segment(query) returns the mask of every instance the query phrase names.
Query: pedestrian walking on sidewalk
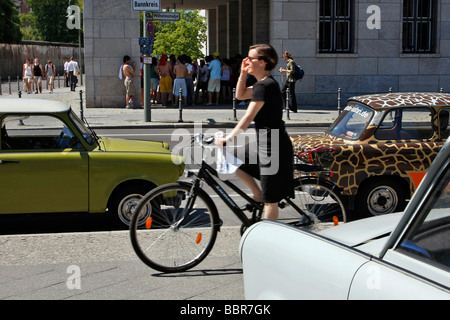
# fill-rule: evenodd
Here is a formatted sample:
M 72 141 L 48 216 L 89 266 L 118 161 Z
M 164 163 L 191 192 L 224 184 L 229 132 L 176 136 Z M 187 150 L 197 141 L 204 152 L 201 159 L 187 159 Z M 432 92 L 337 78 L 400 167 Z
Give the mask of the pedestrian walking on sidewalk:
M 120 70 L 119 77 L 120 79 L 125 78 L 124 83 L 124 84 L 126 91 L 126 108 L 129 109 L 133 108 L 133 98 L 135 94 L 135 89 L 132 78 L 133 78 L 135 71 L 136 64 L 137 63 L 133 62 L 132 66 L 130 65 L 131 59 L 127 54 L 123 58 L 123 63 Z
M 289 96 L 290 106 L 285 106 L 286 110 L 288 107 L 290 111 L 296 113 L 297 111 L 297 103 L 295 90 L 295 86 L 296 80 L 294 75 L 295 71 L 295 62 L 291 54 L 287 50 L 283 54 L 283 58 L 287 61 L 287 65 L 286 69 L 284 68 L 279 68 L 281 73 L 286 75 L 286 80 L 282 90 L 283 101 L 286 102 L 286 92 L 289 87 Z
M 160 59 L 156 70 L 159 74 L 160 78 L 160 87 L 159 91 L 160 91 L 162 105 L 164 106 L 168 105 L 169 100 L 173 102 L 173 93 L 172 95 L 173 88 L 172 67 L 171 63 L 167 61 L 168 58 L 166 54 L 163 54 Z
M 216 100 L 215 104 L 218 105 L 219 98 L 220 94 L 221 76 L 221 63 L 219 59 L 219 53 L 217 52 L 213 54 L 213 59 L 210 64 L 208 68 L 210 71 L 210 76 L 208 84 L 208 93 L 209 101 L 207 105 L 207 106 L 211 106 L 212 104 L 212 98 L 214 92 L 216 95 Z
M 195 94 L 194 103 L 198 103 L 198 99 L 200 90 L 202 91 L 201 102 L 202 100 L 202 103 L 207 95 L 207 91 L 209 74 L 208 67 L 205 62 L 204 60 L 200 60 L 200 65 L 198 69 L 198 77 Z
M 44 75 L 43 68 L 42 70 L 42 66 L 39 62 L 38 58 L 35 58 L 34 61 L 33 69 L 35 89 L 35 94 L 42 93 L 42 79 Z
M 157 96 L 157 92 L 159 85 L 159 76 L 156 70 L 158 62 L 156 57 L 152 57 L 152 64 L 150 67 L 150 78 L 151 84 L 150 82 L 150 87 L 151 95 L 150 93 L 151 103 L 153 104 L 157 104 L 158 100 Z
M 23 72 L 22 77 L 27 94 L 31 94 L 32 90 L 32 84 L 34 72 L 33 74 L 33 68 L 31 64 L 31 62 L 29 58 L 27 58 L 25 63 L 23 66 Z
M 55 80 L 56 70 L 54 65 L 53 65 L 51 60 L 48 60 L 48 62 L 45 67 L 45 77 L 46 77 L 49 88 L 49 93 L 52 94 L 53 92 L 54 78 Z
M 68 69 L 70 81 L 70 85 L 71 91 L 75 91 L 78 80 L 77 76 L 79 75 L 80 71 L 78 64 L 74 59 L 72 56 L 68 65 Z
M 174 76 L 175 76 L 173 88 L 173 93 L 175 101 L 174 102 L 175 104 L 178 100 L 178 98 L 180 89 L 181 89 L 184 102 L 185 106 L 187 102 L 187 90 L 185 77 L 186 79 L 188 72 L 186 65 L 185 65 L 181 62 L 182 58 L 180 55 L 177 60 L 174 67 Z
M 64 64 L 64 85 L 65 87 L 69 87 L 70 79 L 69 71 L 68 70 L 68 66 L 70 62 L 70 60 L 71 59 L 67 58 Z

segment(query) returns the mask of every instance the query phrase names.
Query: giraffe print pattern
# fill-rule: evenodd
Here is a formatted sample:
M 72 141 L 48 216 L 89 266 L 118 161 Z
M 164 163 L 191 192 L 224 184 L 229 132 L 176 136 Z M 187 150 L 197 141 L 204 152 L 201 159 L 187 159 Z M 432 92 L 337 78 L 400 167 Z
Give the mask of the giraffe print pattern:
M 292 140 L 295 153 L 304 153 L 301 157 L 301 161 L 313 163 L 330 170 L 333 174 L 329 179 L 344 189 L 343 194 L 353 196 L 357 194 L 359 186 L 369 178 L 380 177 L 393 177 L 402 179 L 405 186 L 409 186 L 409 195 L 412 196 L 420 181 L 445 142 L 440 139 L 437 129 L 439 121 L 438 116 L 440 110 L 444 107 L 450 107 L 450 94 L 442 93 L 388 93 L 359 96 L 348 99 L 370 107 L 376 112 L 382 112 L 386 113 L 393 108 L 408 108 L 416 106 L 425 106 L 433 108 L 432 121 L 436 128 L 431 138 L 427 139 L 377 140 L 374 136 L 378 123 L 371 121 L 364 132 L 358 140 L 352 140 L 334 136 L 328 133 L 294 136 Z M 305 153 L 305 152 L 322 146 L 328 147 L 319 152 Z

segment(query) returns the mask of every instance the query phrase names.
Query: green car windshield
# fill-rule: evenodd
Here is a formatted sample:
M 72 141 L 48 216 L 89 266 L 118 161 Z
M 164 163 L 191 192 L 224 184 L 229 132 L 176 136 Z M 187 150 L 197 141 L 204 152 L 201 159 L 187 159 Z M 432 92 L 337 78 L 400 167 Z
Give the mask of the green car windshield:
M 353 103 L 349 103 L 333 124 L 330 127 L 327 132 L 332 135 L 338 137 L 349 139 L 358 139 L 362 135 L 373 116 L 374 112 L 373 110 L 365 106 Z
M 82 135 L 85 141 L 90 145 L 94 145 L 97 141 L 96 137 L 92 130 L 88 129 L 85 125 L 73 111 L 70 112 L 70 117 L 71 119 Z

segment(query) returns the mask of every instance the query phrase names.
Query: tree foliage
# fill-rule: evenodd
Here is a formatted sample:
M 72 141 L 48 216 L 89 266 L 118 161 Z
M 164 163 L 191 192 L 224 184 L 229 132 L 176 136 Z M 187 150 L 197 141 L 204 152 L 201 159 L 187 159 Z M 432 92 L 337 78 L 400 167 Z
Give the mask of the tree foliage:
M 155 34 L 154 55 L 168 54 L 167 55 L 173 54 L 177 56 L 185 54 L 195 59 L 202 57 L 203 55 L 201 51 L 206 41 L 206 34 L 207 30 L 206 19 L 199 14 L 199 12 L 194 10 L 195 11 L 178 11 L 181 15 L 180 21 L 168 23 L 155 23 Z
M 78 43 L 79 37 L 79 33 L 77 29 L 69 29 L 67 26 L 67 9 L 70 3 L 66 0 L 28 0 L 27 3 L 32 8 L 32 12 L 29 13 L 30 17 L 29 18 L 30 26 L 35 34 L 36 40 L 59 42 Z M 73 1 L 72 5 L 83 5 L 79 2 Z
M 12 0 L 0 0 L 0 43 L 20 43 L 22 36 L 20 30 L 20 23 L 19 19 L 18 12 Z

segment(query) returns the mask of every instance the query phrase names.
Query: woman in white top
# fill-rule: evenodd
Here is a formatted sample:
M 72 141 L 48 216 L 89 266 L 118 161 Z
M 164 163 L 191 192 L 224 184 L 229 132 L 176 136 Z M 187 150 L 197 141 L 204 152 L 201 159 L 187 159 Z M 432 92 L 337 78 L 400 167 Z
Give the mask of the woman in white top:
M 23 78 L 25 90 L 26 90 L 28 94 L 31 94 L 31 84 L 34 77 L 34 72 L 32 67 L 31 62 L 29 58 L 28 59 L 27 57 L 26 62 L 23 66 Z

